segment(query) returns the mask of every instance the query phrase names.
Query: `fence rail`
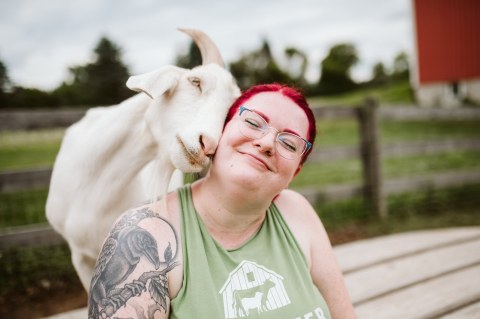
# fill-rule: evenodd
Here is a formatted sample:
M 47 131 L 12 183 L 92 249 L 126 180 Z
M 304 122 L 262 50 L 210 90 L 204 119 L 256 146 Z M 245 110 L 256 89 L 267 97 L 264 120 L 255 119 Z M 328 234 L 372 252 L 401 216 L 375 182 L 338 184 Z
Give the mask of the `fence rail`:
M 52 128 L 63 128 L 72 124 L 82 118 L 85 114 L 87 110 L 81 109 L 76 110 L 45 110 L 41 111 L 37 110 L 31 111 L 4 111 L 0 112 L 0 131 L 24 130 L 28 130 Z
M 314 162 L 358 158 L 362 161 L 364 175 L 363 184 L 358 185 L 346 184 L 303 188 L 298 190 L 311 202 L 316 203 L 327 200 L 331 201 L 348 199 L 357 196 L 362 195 L 379 216 L 386 217 L 388 213 L 383 202 L 385 196 L 389 195 L 426 189 L 461 186 L 480 182 L 480 170 L 455 171 L 432 175 L 386 180 L 381 177 L 381 157 L 421 155 L 464 150 L 480 150 L 480 139 L 452 139 L 437 141 L 398 143 L 378 145 L 378 121 L 383 120 L 406 121 L 445 120 L 480 120 L 480 109 L 461 108 L 457 109 L 425 109 L 409 107 L 379 108 L 371 101 L 367 101 L 363 107 L 325 107 L 313 108 L 316 118 L 331 119 L 353 118 L 359 122 L 361 140 L 358 146 L 322 148 L 312 153 L 309 161 Z M 85 114 L 85 110 L 63 110 L 58 111 L 8 112 L 0 112 L 0 130 L 27 130 L 68 126 L 78 120 Z M 0 231 L 0 249 L 12 247 L 62 243 L 63 239 L 48 226 L 44 225 L 20 227 Z M 0 191 L 5 193 L 28 189 L 48 187 L 52 170 L 47 168 L 30 171 L 0 172 Z
M 453 151 L 480 150 L 480 139 L 449 139 L 447 140 L 420 142 L 397 143 L 382 145 L 379 150 L 383 157 L 413 156 L 416 155 L 428 155 L 444 153 Z M 40 168 L 33 170 L 6 172 L 0 172 L 0 192 L 11 192 L 31 189 L 36 188 L 46 188 L 49 184 L 52 171 L 52 168 Z M 361 154 L 361 146 L 350 146 L 348 147 L 327 147 L 316 150 L 310 154 L 308 162 L 312 163 L 359 158 Z
M 86 109 L 76 109 L 74 110 L 54 110 L 10 111 L 0 111 L 0 131 L 11 130 L 28 130 L 59 127 L 60 128 L 69 126 L 83 117 L 86 112 Z M 419 108 L 411 106 L 398 106 L 394 107 L 378 108 L 378 115 L 381 120 L 404 121 L 446 120 L 480 120 L 480 109 L 476 108 L 454 108 L 450 109 L 430 108 Z M 317 107 L 313 106 L 314 113 L 317 118 L 330 119 L 353 118 L 358 116 L 361 107 Z

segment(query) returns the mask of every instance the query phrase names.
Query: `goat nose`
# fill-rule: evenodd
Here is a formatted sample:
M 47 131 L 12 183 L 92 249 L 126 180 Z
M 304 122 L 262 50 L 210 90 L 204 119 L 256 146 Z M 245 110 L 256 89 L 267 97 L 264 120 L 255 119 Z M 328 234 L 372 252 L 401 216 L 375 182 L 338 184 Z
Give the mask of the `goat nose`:
M 199 140 L 201 146 L 203 151 L 204 151 L 205 155 L 213 155 L 216 149 L 216 143 L 214 139 L 206 135 L 200 135 Z

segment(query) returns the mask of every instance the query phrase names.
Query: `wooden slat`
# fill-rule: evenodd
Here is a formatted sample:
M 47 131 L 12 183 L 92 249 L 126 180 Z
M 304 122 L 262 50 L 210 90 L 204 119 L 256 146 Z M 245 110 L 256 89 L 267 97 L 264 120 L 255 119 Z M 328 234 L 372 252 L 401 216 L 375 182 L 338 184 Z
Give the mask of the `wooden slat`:
M 328 161 L 348 159 L 352 159 L 359 158 L 360 154 L 360 146 L 345 146 L 343 147 L 321 147 L 317 149 L 315 148 L 311 154 L 310 154 L 308 159 L 308 163 L 314 163 Z
M 378 264 L 374 266 L 355 272 L 346 275 L 345 280 L 354 305 L 358 305 L 381 295 L 413 285 L 474 264 L 480 264 L 480 253 L 473 252 L 480 252 L 480 237 L 476 240 L 462 243 L 456 245 L 439 248 Z
M 400 157 L 420 155 L 428 155 L 452 152 L 475 150 L 480 150 L 480 139 L 460 139 L 448 139 L 414 142 L 407 142 L 384 144 L 380 146 L 380 151 L 383 158 L 392 157 Z M 344 146 L 342 147 L 322 147 L 314 149 L 312 153 L 309 156 L 308 163 L 315 163 L 319 162 L 359 158 L 361 151 L 360 146 Z
M 317 119 L 330 119 L 353 118 L 358 117 L 359 107 L 350 107 L 336 106 L 322 107 L 312 106 L 312 110 L 314 115 Z
M 371 266 L 383 262 L 406 256 L 435 248 L 471 240 L 480 237 L 480 227 L 463 227 L 461 228 L 444 229 L 421 231 L 408 232 L 358 241 L 351 243 L 335 246 L 334 251 L 342 270 L 345 274 Z
M 17 111 L 6 111 L 0 112 L 0 131 L 5 130 L 26 130 L 41 129 L 59 127 L 66 127 L 81 119 L 87 111 L 84 109 L 69 109 L 65 110 L 57 110 L 53 111 L 43 110 Z
M 57 233 L 48 225 L 32 225 L 34 226 L 22 227 L 18 227 L 5 232 L 0 233 L 0 249 L 6 249 L 22 247 L 47 246 L 52 245 L 56 245 L 66 243 L 62 236 Z
M 46 169 L 41 169 L 25 171 L 9 172 L 4 172 L 0 173 L 0 192 L 11 192 L 23 190 L 27 190 L 37 188 L 46 188 L 49 186 L 52 170 L 51 168 L 44 168 Z
M 480 150 L 480 139 L 476 138 L 477 139 L 444 139 L 440 140 L 402 143 L 397 143 L 385 144 L 381 146 L 381 153 L 383 157 L 402 157 L 416 155 L 438 154 L 440 153 L 455 152 L 471 150 Z
M 304 187 L 300 189 L 295 189 L 298 191 L 304 196 L 306 197 L 308 201 L 314 205 L 323 202 L 327 200 L 330 201 L 343 200 L 358 196 L 362 194 L 362 186 L 358 185 L 342 184 L 340 185 L 328 185 L 321 188 L 313 186 L 311 187 Z
M 464 305 L 470 304 L 474 301 L 480 299 L 480 264 L 472 267 L 424 282 L 413 287 L 408 288 L 375 299 L 369 302 L 359 305 L 355 309 L 358 319 L 394 319 L 437 318 L 443 314 L 447 313 Z
M 478 300 L 478 301 L 465 307 L 463 307 L 452 312 L 446 315 L 439 317 L 439 319 L 467 319 L 480 318 L 480 300 Z
M 397 121 L 401 120 L 406 121 L 415 121 L 438 120 L 445 120 L 449 121 L 456 120 L 480 120 L 480 109 L 463 107 L 446 109 L 447 108 L 429 108 L 407 107 L 401 107 L 383 107 L 379 109 L 379 115 L 381 119 Z
M 478 258 L 478 245 L 480 233 L 480 227 L 469 227 L 465 228 L 412 232 L 376 238 L 334 247 L 341 265 L 349 264 L 348 257 L 360 263 L 360 267 L 350 264 L 352 270 L 347 277 L 366 270 L 370 267 L 375 268 L 381 265 L 387 269 L 376 272 L 378 278 L 377 282 L 383 282 L 388 286 L 391 280 L 398 280 L 393 274 L 397 268 L 402 268 L 401 264 L 414 259 L 419 262 L 418 267 L 425 273 L 430 266 L 432 272 L 437 272 L 437 277 L 423 279 L 400 289 L 395 289 L 389 293 L 385 293 L 375 298 L 356 305 L 355 309 L 359 319 L 387 319 L 443 318 L 442 315 L 447 314 L 446 319 L 456 319 L 477 318 L 480 307 L 480 263 L 455 270 L 447 271 L 453 267 L 472 262 Z M 49 319 L 75 319 L 86 318 L 86 307 L 78 310 L 51 317 Z M 357 284 L 366 287 L 373 287 L 370 276 L 365 281 Z M 412 276 L 411 272 L 418 271 L 412 262 L 405 276 Z M 438 276 L 438 270 L 444 263 L 448 264 L 445 272 Z M 437 258 L 423 257 L 438 251 L 442 252 Z M 454 248 L 458 249 L 462 252 L 456 252 Z
M 449 187 L 458 187 L 473 184 L 480 183 L 480 170 L 458 170 L 454 171 L 426 175 L 424 176 L 414 176 L 389 180 L 384 181 L 384 194 L 387 195 L 410 192 L 426 189 L 433 189 Z

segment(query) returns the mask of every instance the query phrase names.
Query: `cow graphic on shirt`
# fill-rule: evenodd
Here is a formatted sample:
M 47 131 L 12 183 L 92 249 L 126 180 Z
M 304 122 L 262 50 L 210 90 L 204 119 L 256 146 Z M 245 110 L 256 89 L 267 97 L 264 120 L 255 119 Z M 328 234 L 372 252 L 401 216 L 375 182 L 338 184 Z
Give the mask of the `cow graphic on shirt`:
M 223 287 L 219 292 L 223 298 L 225 314 L 225 318 L 236 318 L 247 317 L 251 315 L 273 310 L 290 304 L 290 300 L 283 284 L 283 277 L 271 270 L 263 266 L 251 261 L 243 261 L 230 273 Z

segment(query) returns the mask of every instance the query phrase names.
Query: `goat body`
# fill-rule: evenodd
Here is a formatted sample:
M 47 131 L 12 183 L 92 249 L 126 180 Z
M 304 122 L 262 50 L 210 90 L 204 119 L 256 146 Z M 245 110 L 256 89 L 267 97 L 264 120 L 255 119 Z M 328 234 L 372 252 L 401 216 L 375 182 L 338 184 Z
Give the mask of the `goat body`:
M 172 66 L 168 66 L 146 74 L 130 77 L 127 83 L 128 88 L 142 92 L 115 106 L 91 108 L 82 119 L 67 129 L 54 165 L 46 208 L 46 215 L 53 228 L 65 238 L 71 249 L 73 264 L 85 288 L 89 286 L 101 246 L 114 222 L 124 211 L 159 194 L 165 193 L 173 172 L 176 168 L 183 172 L 198 172 L 206 168 L 218 143 L 229 106 L 240 93 L 231 74 L 218 64 L 210 63 L 188 70 Z M 156 179 L 156 185 L 147 183 L 146 176 Z

